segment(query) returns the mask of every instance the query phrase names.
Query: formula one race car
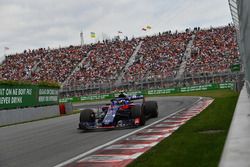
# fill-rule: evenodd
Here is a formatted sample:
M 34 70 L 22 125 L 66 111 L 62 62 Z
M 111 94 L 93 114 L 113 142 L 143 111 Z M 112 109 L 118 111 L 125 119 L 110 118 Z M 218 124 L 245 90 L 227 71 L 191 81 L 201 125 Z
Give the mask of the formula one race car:
M 145 101 L 145 98 L 141 95 L 128 96 L 122 93 L 116 98 L 112 99 L 110 104 L 106 104 L 106 106 L 101 107 L 101 112 L 96 112 L 92 109 L 87 109 L 83 110 L 80 114 L 80 118 L 79 129 L 88 130 L 102 128 L 108 129 L 112 128 L 135 127 L 145 125 L 146 120 L 150 118 L 158 117 L 158 106 L 156 101 Z M 138 100 L 142 100 L 139 102 L 134 102 Z

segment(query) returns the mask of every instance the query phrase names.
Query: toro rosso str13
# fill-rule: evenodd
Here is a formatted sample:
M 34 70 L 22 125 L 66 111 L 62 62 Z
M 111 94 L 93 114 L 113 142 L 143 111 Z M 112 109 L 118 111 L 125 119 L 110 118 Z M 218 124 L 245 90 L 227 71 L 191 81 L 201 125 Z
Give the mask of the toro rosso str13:
M 106 105 L 102 107 L 100 112 L 95 112 L 91 109 L 86 109 L 81 112 L 80 115 L 79 129 L 88 130 L 102 128 L 108 129 L 109 128 L 135 127 L 145 125 L 146 120 L 150 118 L 158 117 L 158 106 L 156 101 L 145 101 L 145 98 L 141 95 L 127 96 L 123 94 L 120 94 L 119 97 L 112 99 L 110 104 L 106 104 Z

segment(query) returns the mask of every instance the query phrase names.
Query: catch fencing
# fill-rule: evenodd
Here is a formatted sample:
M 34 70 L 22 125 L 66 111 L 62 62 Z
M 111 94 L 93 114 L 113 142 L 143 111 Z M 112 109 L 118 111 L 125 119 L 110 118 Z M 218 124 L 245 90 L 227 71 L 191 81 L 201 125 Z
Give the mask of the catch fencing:
M 172 78 L 168 78 L 164 79 L 157 76 L 150 79 L 139 79 L 135 82 L 123 82 L 117 85 L 110 83 L 93 83 L 88 85 L 84 84 L 73 85 L 60 89 L 60 99 L 65 99 L 67 98 L 72 100 L 70 101 L 77 101 L 73 99 L 75 97 L 88 100 L 95 99 L 100 99 L 111 98 L 108 96 L 114 92 L 122 92 L 120 91 L 128 92 L 132 92 L 150 90 L 157 90 L 162 89 L 167 90 L 171 90 L 183 87 L 190 87 L 200 85 L 205 85 L 225 83 L 234 83 L 234 90 L 239 92 L 244 82 L 243 77 L 244 79 L 244 74 L 241 72 L 232 72 L 230 73 L 216 73 L 204 75 L 195 75 L 183 78 L 183 79 L 176 80 Z M 97 97 L 101 95 L 101 97 Z
M 199 91 L 211 90 L 226 89 L 235 89 L 235 84 L 231 82 L 229 82 L 227 83 L 216 84 L 214 83 L 201 85 L 197 85 L 184 87 L 168 88 L 164 89 L 155 89 L 145 90 L 131 91 L 126 93 L 129 95 L 133 95 L 137 94 L 149 96 L 147 95 L 162 95 L 178 93 L 190 92 Z M 58 101 L 61 103 L 72 102 L 79 102 L 86 101 L 97 100 L 110 99 L 118 96 L 119 94 L 119 92 L 115 92 L 113 93 L 105 94 L 101 94 L 85 96 L 73 97 L 68 97 L 62 98 Z

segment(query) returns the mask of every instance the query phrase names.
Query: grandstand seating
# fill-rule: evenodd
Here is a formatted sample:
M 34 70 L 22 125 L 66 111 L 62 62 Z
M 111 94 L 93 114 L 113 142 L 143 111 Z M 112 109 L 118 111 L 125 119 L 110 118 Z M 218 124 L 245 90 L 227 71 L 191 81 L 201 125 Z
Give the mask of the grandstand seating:
M 52 49 L 46 49 L 42 48 L 37 50 L 24 51 L 24 53 L 7 56 L 3 63 L 0 67 L 0 79 L 5 80 L 30 80 L 34 82 L 47 80 L 52 81 L 63 82 L 81 59 L 86 55 L 91 47 L 91 45 L 87 45 L 82 47 L 78 46 L 71 46 L 66 48 Z
M 83 61 L 82 67 L 79 71 L 75 72 L 70 78 L 68 84 L 72 84 L 76 85 L 81 84 L 85 84 L 90 85 L 94 83 L 115 82 L 115 81 L 125 66 L 130 57 L 138 44 L 138 40 L 133 39 L 130 41 L 125 40 L 123 41 L 118 40 L 107 42 L 109 41 L 107 41 L 103 43 L 97 43 L 92 49 L 88 57 L 84 63 Z
M 188 76 L 200 74 L 214 73 L 225 72 L 230 71 L 230 66 L 235 63 L 239 63 L 239 54 L 237 46 L 236 39 L 235 28 L 231 26 L 224 27 L 216 28 L 211 28 L 207 30 L 201 30 L 197 32 L 192 50 L 191 58 L 187 59 L 186 70 L 186 75 Z
M 143 38 L 143 42 L 141 48 L 138 53 L 138 57 L 134 64 L 129 67 L 128 71 L 124 77 L 122 81 L 130 81 L 128 82 L 144 79 L 151 80 L 155 78 L 155 77 L 159 78 L 174 77 L 180 65 L 188 42 L 191 38 L 191 33 L 177 33 L 173 34 L 169 33 L 165 33 L 157 35 L 150 37 Z
M 67 48 L 65 48 L 55 49 L 48 52 L 48 53 L 37 66 L 36 70 L 32 73 L 31 80 L 35 81 L 44 80 L 52 80 L 63 83 L 62 82 L 71 74 L 71 72 L 82 59 L 86 56 L 89 51 L 91 47 L 90 45 L 87 45 L 82 47 L 78 46 L 71 46 Z
M 26 51 L 26 49 L 23 53 L 6 56 L 6 57 L 3 63 L 1 64 L 0 69 L 0 79 L 5 80 L 27 80 L 29 77 L 32 70 L 35 65 L 36 64 L 45 57 L 48 52 L 49 51 L 43 48 L 39 48 L 41 49 L 34 50 L 30 50 Z
M 90 85 L 94 83 L 106 83 L 104 82 L 114 83 L 120 74 L 124 73 L 122 80 L 124 82 L 135 82 L 139 80 L 146 80 L 148 81 L 158 79 L 173 78 L 178 70 L 180 65 L 183 60 L 183 56 L 187 45 L 193 35 L 195 35 L 192 48 L 191 57 L 186 60 L 185 73 L 186 76 L 224 72 L 230 71 L 230 66 L 239 61 L 239 56 L 235 34 L 235 30 L 233 26 L 228 25 L 223 27 L 200 30 L 188 31 L 180 33 L 176 32 L 175 33 L 167 32 L 153 36 L 149 36 L 142 38 L 134 38 L 131 40 L 123 40 L 105 41 L 83 46 L 71 46 L 66 48 L 52 49 L 46 49 L 42 48 L 35 50 L 29 50 L 22 53 L 7 56 L 3 63 L 0 66 L 0 80 L 30 80 L 34 82 L 45 80 L 52 80 L 62 83 L 67 79 L 67 86 L 78 85 Z M 142 44 L 134 61 L 124 72 L 124 68 L 135 49 L 142 40 Z M 80 62 L 79 70 L 77 68 Z

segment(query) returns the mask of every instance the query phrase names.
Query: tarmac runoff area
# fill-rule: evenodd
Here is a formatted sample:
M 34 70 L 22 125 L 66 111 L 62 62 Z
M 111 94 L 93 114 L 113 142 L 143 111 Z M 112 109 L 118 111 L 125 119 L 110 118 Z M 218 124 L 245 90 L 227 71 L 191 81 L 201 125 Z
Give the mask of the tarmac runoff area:
M 0 166 L 24 166 L 28 167 L 37 166 L 100 166 L 100 164 L 103 166 L 125 166 L 149 149 L 171 134 L 183 124 L 194 116 L 198 114 L 213 101 L 210 99 L 202 99 L 198 97 L 153 97 L 146 100 L 157 100 L 159 108 L 159 114 L 158 118 L 151 119 L 147 121 L 145 126 L 138 128 L 119 130 L 86 132 L 77 130 L 79 119 L 79 114 L 45 120 L 0 128 Z M 97 102 L 89 104 L 77 104 L 75 108 L 94 108 L 101 104 Z

